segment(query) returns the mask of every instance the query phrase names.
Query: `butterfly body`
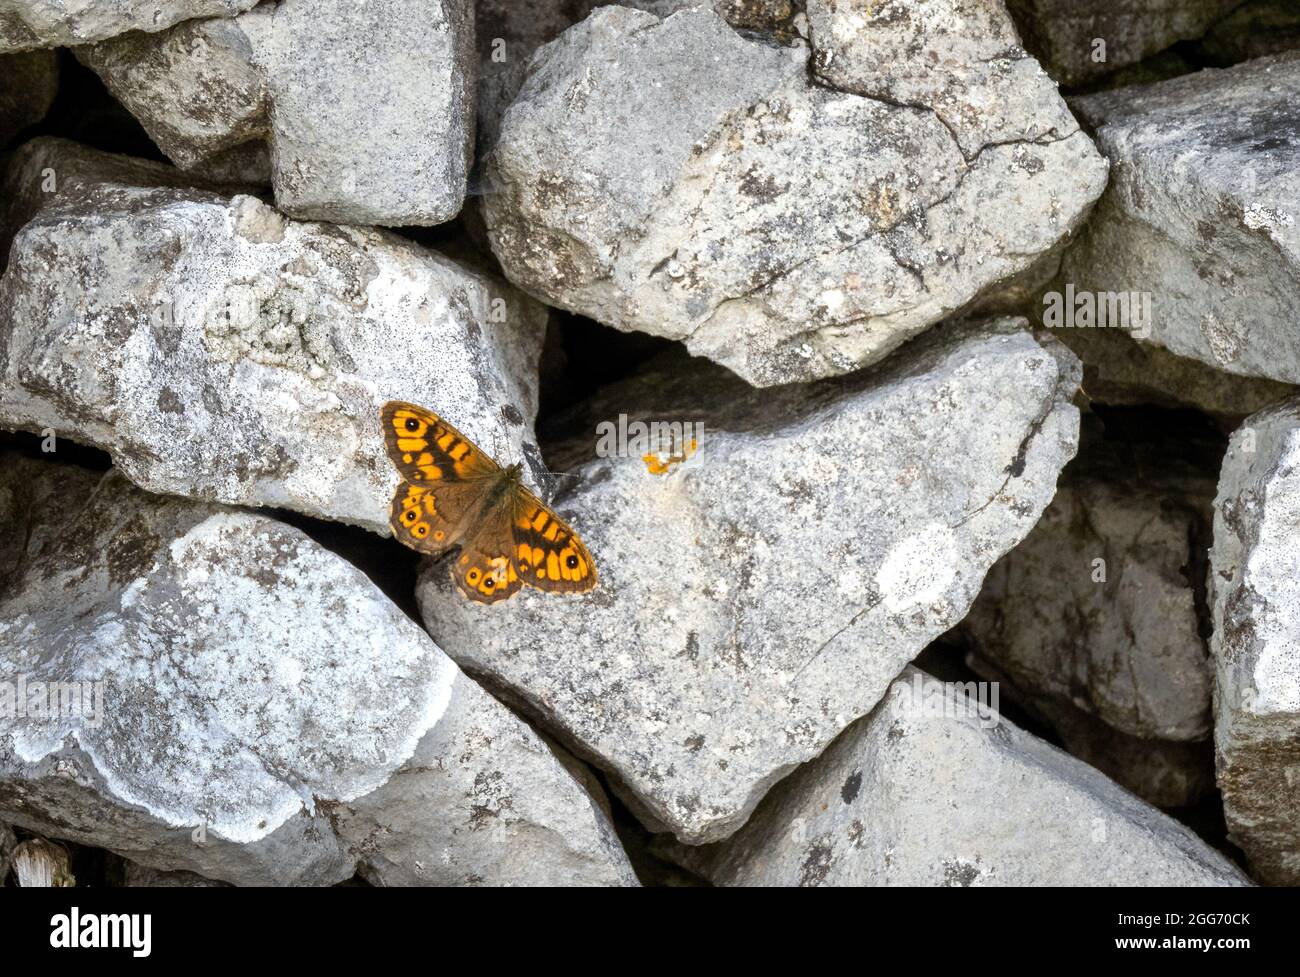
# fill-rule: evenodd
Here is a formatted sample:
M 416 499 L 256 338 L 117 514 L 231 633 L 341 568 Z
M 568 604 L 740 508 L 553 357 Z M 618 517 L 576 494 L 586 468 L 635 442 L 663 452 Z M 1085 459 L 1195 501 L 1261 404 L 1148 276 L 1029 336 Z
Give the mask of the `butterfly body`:
M 589 552 L 569 527 L 522 483 L 522 465 L 500 466 L 437 414 L 417 405 L 393 401 L 383 406 L 381 416 L 388 455 L 404 480 L 395 493 L 389 513 L 395 538 L 412 548 L 435 557 L 458 545 L 462 552 L 453 565 L 452 576 L 462 594 L 477 602 L 492 603 L 509 598 L 526 584 L 548 592 L 583 593 L 595 587 L 596 571 Z

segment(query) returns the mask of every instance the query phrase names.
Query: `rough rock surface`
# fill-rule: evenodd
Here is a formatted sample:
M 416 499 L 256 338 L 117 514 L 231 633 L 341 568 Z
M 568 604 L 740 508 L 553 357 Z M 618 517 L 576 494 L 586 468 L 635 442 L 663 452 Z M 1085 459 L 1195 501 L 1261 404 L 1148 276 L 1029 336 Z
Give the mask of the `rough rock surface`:
M 917 97 L 929 102 L 904 105 L 819 85 L 809 78 L 809 49 L 801 39 L 785 47 L 737 33 L 708 7 L 684 10 L 661 21 L 647 12 L 604 7 L 535 54 L 523 90 L 507 112 L 486 170 L 484 212 L 493 248 L 510 279 L 548 302 L 620 328 L 664 335 L 764 386 L 843 373 L 875 361 L 1000 281 L 1020 272 L 1072 230 L 1105 184 L 1105 165 L 1040 72 L 1020 54 L 1001 49 L 1015 34 L 990 34 L 962 49 L 963 57 L 1000 49 L 993 67 L 957 67 Z M 845 63 L 859 82 L 891 56 L 890 69 L 922 83 L 927 47 L 950 22 L 916 18 L 904 32 L 915 44 L 853 45 L 839 58 L 821 52 L 814 64 L 835 75 Z M 828 41 L 843 37 L 828 6 Z
M 1121 329 L 1053 329 L 1050 334 L 1072 350 L 1084 364 L 1083 389 L 1091 401 L 1120 406 L 1155 405 L 1170 407 L 1190 407 L 1227 418 L 1242 418 L 1296 394 L 1296 386 L 1258 377 L 1244 377 L 1225 373 L 1200 361 L 1174 354 L 1160 347 L 1134 340 Z
M 1163 83 L 1120 90 L 1077 100 L 1074 106 L 1096 130 L 1096 140 L 1113 163 L 1113 179 L 1087 226 L 1064 257 L 1062 275 L 1079 290 L 1151 293 L 1152 327 L 1146 341 L 1234 374 L 1300 383 L 1300 334 L 1294 329 L 1294 309 L 1300 302 L 1300 226 L 1296 204 L 1300 183 L 1300 54 L 1255 61 L 1226 71 L 1209 70 Z
M 585 17 L 605 0 L 475 0 L 475 34 L 478 60 L 477 127 L 478 158 L 482 159 L 495 143 L 501 117 L 521 87 L 531 58 L 536 50 Z
M 76 50 L 77 57 L 99 75 L 109 89 L 140 122 L 161 151 L 180 168 L 189 169 L 240 144 L 264 138 L 269 130 L 269 95 L 264 74 L 253 61 L 252 45 L 246 32 L 254 22 L 271 22 L 271 8 L 263 6 L 241 17 L 193 20 L 156 34 L 134 32 Z
M 1010 696 L 1055 727 L 1067 745 L 1139 795 L 1162 806 L 1188 806 L 1212 784 L 1209 747 L 1186 747 L 1207 740 L 1211 730 L 1212 669 L 1205 636 L 1208 612 L 1204 597 L 1205 553 L 1209 546 L 1214 480 L 1171 454 L 1093 441 L 1068 468 L 1054 498 L 1027 539 L 995 564 L 960 630 L 972 646 L 970 666 L 987 678 L 1005 682 Z
M 328 0 L 280 0 L 230 20 L 187 23 L 157 36 L 136 34 L 82 49 L 79 54 L 123 101 L 172 160 L 186 169 L 207 163 L 234 146 L 270 138 L 270 177 L 279 209 L 296 218 L 371 225 L 433 225 L 453 219 L 462 207 L 473 150 L 474 31 L 470 0 L 370 0 L 366 5 Z
M 184 20 L 197 17 L 230 16 L 255 6 L 260 0 L 82 0 L 0 0 L 0 52 L 76 45 L 104 39 L 135 30 L 158 31 Z
M 526 589 L 505 604 L 487 607 L 462 600 L 442 564 L 429 565 L 417 594 L 429 631 L 462 665 L 520 703 L 580 755 L 607 769 L 640 815 L 691 843 L 718 840 L 736 829 L 773 782 L 818 752 L 853 719 L 868 712 L 903 665 L 965 614 L 989 566 L 1028 532 L 1052 496 L 1058 472 L 1075 450 L 1078 415 L 1070 401 L 1078 382 L 1078 362 L 1056 343 L 1041 345 L 1010 321 L 946 329 L 899 355 L 889 368 L 815 386 L 756 391 L 709 364 L 672 362 L 608 391 L 574 418 L 576 458 L 557 454 L 558 467 L 581 476 L 572 497 L 561 507 L 593 553 L 601 583 L 589 596 L 561 599 Z M 591 458 L 593 426 L 632 405 L 636 419 L 704 423 L 697 453 L 666 476 L 651 475 L 634 448 L 631 457 Z
M 692 7 L 709 5 L 707 0 L 625 0 L 614 5 L 613 0 L 475 0 L 476 39 L 479 59 L 477 133 L 480 160 L 495 145 L 500 119 L 522 85 L 533 53 L 601 6 L 615 5 L 645 11 L 661 18 Z M 797 11 L 793 0 L 713 0 L 712 7 L 735 28 L 790 33 L 789 23 Z
M 27 711 L 0 714 L 0 818 L 44 834 L 107 848 L 141 864 L 244 884 L 328 884 L 351 877 L 359 867 L 379 884 L 611 884 L 635 881 L 600 807 L 534 732 L 462 674 L 425 634 L 356 569 L 285 524 L 248 512 L 147 495 L 122 478 L 10 455 L 0 467 L 0 504 L 5 530 L 23 540 L 21 564 L 0 581 L 0 672 L 23 680 Z M 92 683 L 89 695 L 58 700 L 86 705 L 37 714 L 38 683 Z
M 1210 731 L 1211 668 L 1198 617 L 1195 590 L 1208 542 L 1213 482 L 1164 470 L 1122 476 L 1123 462 L 1116 458 L 1112 465 L 1090 470 L 1073 467 L 1030 535 L 991 569 L 980 595 L 961 627 L 976 641 L 982 655 L 1008 673 L 1019 687 L 1077 705 L 1130 735 L 1152 739 L 1203 740 Z
M 1232 886 L 1250 883 L 1232 864 L 1184 827 L 1113 784 L 1099 773 L 992 713 L 980 712 L 956 690 L 909 667 L 890 689 L 874 713 L 851 726 L 817 759 L 776 787 L 741 832 L 728 841 L 712 866 L 712 879 L 723 885 L 1102 886 Z
M 6 144 L 25 128 L 43 118 L 53 102 L 57 92 L 59 75 L 57 57 L 54 52 L 41 50 L 0 56 L 0 78 L 4 78 L 4 84 L 0 86 L 0 145 Z
M 1053 77 L 1064 84 L 1075 85 L 1136 63 L 1180 41 L 1200 37 L 1214 22 L 1237 6 L 1242 0 L 1008 0 L 1008 4 L 1024 34 L 1026 44 L 1044 63 Z M 1104 58 L 1098 61 L 1096 39 L 1104 40 Z
M 1284 885 L 1300 884 L 1300 663 L 1295 651 L 1300 640 L 1300 559 L 1295 542 L 1300 538 L 1300 401 L 1293 401 L 1250 417 L 1232 437 L 1219 482 L 1211 557 L 1214 634 L 1212 644 L 1217 670 L 1215 739 L 1218 776 L 1231 838 L 1243 849 L 1261 880 Z
M 1247 0 L 1209 30 L 1200 46 L 1209 58 L 1224 66 L 1300 48 L 1300 7 L 1292 0 Z
M 266 68 L 272 103 L 271 120 L 276 202 L 283 211 L 299 218 L 379 225 L 430 225 L 451 220 L 462 207 L 473 148 L 474 90 L 474 49 L 472 0 L 371 0 L 363 5 L 332 0 L 280 0 L 269 32 L 253 41 L 265 46 L 256 55 Z
M 389 501 L 399 479 L 384 452 L 377 411 L 387 399 L 407 399 L 439 411 L 503 463 L 541 464 L 531 427 L 536 411 L 536 364 L 545 330 L 546 311 L 505 284 L 387 232 L 291 221 L 253 197 L 123 185 L 130 165 L 69 149 L 67 144 L 40 142 L 17 155 L 9 182 L 36 187 L 45 168 L 83 172 L 51 195 L 34 194 L 45 204 L 17 235 L 0 289 L 0 425 L 39 432 L 48 429 L 109 451 L 126 475 L 145 489 L 231 503 L 282 507 L 387 533 Z M 101 183 L 93 180 L 94 162 L 104 161 Z

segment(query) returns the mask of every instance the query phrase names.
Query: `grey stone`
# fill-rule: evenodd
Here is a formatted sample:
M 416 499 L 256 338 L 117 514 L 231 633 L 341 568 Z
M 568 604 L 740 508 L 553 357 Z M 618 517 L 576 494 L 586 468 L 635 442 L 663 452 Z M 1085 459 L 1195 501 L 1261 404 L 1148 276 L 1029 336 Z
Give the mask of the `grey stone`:
M 265 65 L 272 100 L 271 125 L 277 206 L 299 218 L 365 224 L 430 226 L 453 219 L 462 207 L 473 147 L 475 57 L 471 0 L 371 0 L 363 5 L 332 0 L 280 0 L 270 30 L 253 38 L 259 61 Z
M 1105 183 L 1105 165 L 1047 83 L 1021 86 L 991 119 L 988 106 L 961 101 L 994 93 L 956 69 L 967 89 L 941 89 L 930 104 L 902 105 L 818 85 L 809 78 L 808 47 L 801 39 L 785 47 L 737 33 L 709 8 L 687 9 L 660 21 L 648 13 L 607 6 L 536 53 L 523 89 L 510 107 L 487 165 L 484 210 L 492 246 L 510 279 L 547 302 L 616 327 L 668 336 L 762 386 L 845 373 L 880 359 L 908 339 L 1025 268 L 1074 228 Z M 900 75 L 926 57 L 907 48 L 888 67 Z M 974 149 L 977 131 L 1015 133 Z M 917 36 L 938 46 L 945 41 L 918 21 Z M 944 120 L 971 117 L 970 132 L 954 132 Z M 1028 76 L 1032 63 L 1007 55 Z
M 57 56 L 55 52 L 42 50 L 4 55 L 0 55 L 0 78 L 4 78 L 4 85 L 0 87 L 0 145 L 6 144 L 25 128 L 40 121 L 49 109 L 57 93 L 59 76 Z
M 815 73 L 831 87 L 898 105 L 921 106 L 933 112 L 951 132 L 968 162 L 987 147 L 1010 143 L 1039 143 L 1068 137 L 1079 128 L 1052 80 L 1020 45 L 1017 32 L 1002 0 L 888 0 L 807 0 L 807 10 Z
M 475 33 L 478 61 L 477 128 L 478 156 L 482 159 L 495 144 L 501 117 L 521 87 L 531 58 L 536 50 L 585 17 L 606 0 L 475 0 Z
M 460 598 L 443 563 L 428 564 L 417 589 L 423 618 L 432 635 L 465 667 L 525 709 L 580 756 L 604 768 L 644 822 L 693 843 L 717 840 L 736 830 L 773 782 L 816 754 L 851 721 L 869 711 L 901 667 L 965 614 L 989 566 L 1026 535 L 1052 496 L 1058 472 L 1075 450 L 1078 414 L 1070 402 L 1078 381 L 1078 362 L 1056 343 L 1040 344 L 1013 322 L 944 328 L 877 370 L 844 380 L 758 392 L 710 364 L 667 361 L 606 392 L 571 419 L 575 440 L 554 454 L 556 467 L 578 475 L 574 492 L 561 507 L 594 556 L 601 582 L 589 595 L 563 599 L 526 588 L 507 603 L 486 607 Z M 703 423 L 697 452 L 664 476 L 650 473 L 632 444 L 629 456 L 591 457 L 593 428 L 624 413 L 634 421 Z
M 1214 631 L 1212 645 L 1216 665 L 1215 738 L 1218 777 L 1230 836 L 1247 855 L 1258 878 L 1277 885 L 1300 884 L 1300 683 L 1300 663 L 1295 652 L 1300 636 L 1300 578 L 1296 565 L 1296 541 L 1300 536 L 1300 401 L 1295 400 L 1252 416 L 1232 436 L 1219 481 L 1210 574 Z
M 1064 84 L 1076 85 L 1136 63 L 1181 41 L 1200 37 L 1211 24 L 1237 6 L 1241 0 L 1007 0 L 1024 34 L 1027 46 L 1042 60 L 1052 75 Z M 1098 61 L 1096 39 L 1105 41 L 1104 58 Z
M 1075 107 L 1095 130 L 1098 143 L 1112 162 L 1114 177 L 1093 216 L 1063 259 L 1062 278 L 1081 291 L 1151 294 L 1151 328 L 1133 332 L 1136 338 L 1236 375 L 1300 383 L 1300 335 L 1295 331 L 1293 310 L 1300 301 L 1300 231 L 1294 206 L 1300 186 L 1300 142 L 1293 135 L 1300 123 L 1300 55 L 1257 60 L 1228 70 L 1209 70 L 1167 82 L 1115 91 L 1076 100 Z
M 104 39 L 133 30 L 158 31 L 190 18 L 233 15 L 253 7 L 257 0 L 97 0 L 0 0 L 0 52 L 76 45 Z
M 272 8 L 263 6 L 241 17 L 193 20 L 156 34 L 134 32 L 76 50 L 77 58 L 96 72 L 115 96 L 140 122 L 161 151 L 180 168 L 188 169 L 244 143 L 264 139 L 269 131 L 269 94 L 264 73 L 255 63 L 246 27 L 255 21 L 270 23 Z
M 293 222 L 255 198 L 130 184 L 138 172 L 127 163 L 44 141 L 27 147 L 12 163 L 9 185 L 39 187 L 43 169 L 81 174 L 50 195 L 30 192 L 43 205 L 18 233 L 0 289 L 0 426 L 41 432 L 47 429 L 110 452 L 125 475 L 148 490 L 245 505 L 276 506 L 388 533 L 388 508 L 399 478 L 385 455 L 377 411 L 387 399 L 408 399 L 440 412 L 504 464 L 523 460 L 530 474 L 541 469 L 531 425 L 537 406 L 536 371 L 547 311 L 503 283 L 385 231 Z
M 1198 360 L 1177 355 L 1157 346 L 1136 341 L 1121 329 L 1053 329 L 1050 334 L 1072 350 L 1084 363 L 1083 389 L 1091 401 L 1120 406 L 1149 404 L 1167 407 L 1189 407 L 1222 417 L 1238 419 L 1295 395 L 1296 386 L 1258 377 L 1244 377 L 1224 372 Z
M 379 884 L 633 884 L 635 879 L 600 806 L 538 735 L 458 670 L 424 633 L 355 568 L 285 524 L 248 512 L 145 494 L 113 471 L 101 478 L 65 465 L 9 457 L 0 468 L 0 507 L 8 511 L 4 529 L 24 539 L 24 561 L 0 583 L 0 670 L 25 686 L 7 690 L 28 708 L 0 710 L 0 817 L 33 831 L 109 849 L 145 866 L 243 884 L 331 884 L 363 871 Z M 38 716 L 38 683 L 91 683 L 89 701 L 73 695 Z
M 848 728 L 823 754 L 776 787 L 741 832 L 725 843 L 711 868 L 714 882 L 725 885 L 838 886 L 1241 886 L 1250 882 L 1227 860 L 1184 827 L 1110 782 L 1102 775 L 966 698 L 962 691 L 908 667 L 873 713 Z
M 369 225 L 433 225 L 455 218 L 463 203 L 473 149 L 475 64 L 473 19 L 469 0 L 372 0 L 364 5 L 330 0 L 282 0 L 228 20 L 194 21 L 157 35 L 136 34 L 81 49 L 78 54 L 139 119 L 167 155 L 182 168 L 210 167 L 232 148 L 270 140 L 269 174 L 279 209 L 297 218 Z
M 1203 551 L 1208 547 L 1213 479 L 1178 470 L 1174 461 L 1137 473 L 1129 460 L 1080 457 L 1064 477 L 1050 505 L 1024 541 L 992 567 L 962 629 L 974 642 L 980 655 L 1007 673 L 1013 683 L 1035 695 L 1068 703 L 1095 714 L 1116 730 L 1144 739 L 1187 741 L 1205 739 L 1210 733 L 1211 668 L 1195 593 L 1197 569 L 1204 573 Z
M 1300 8 L 1291 0 L 1248 0 L 1218 22 L 1207 32 L 1200 46 L 1209 58 L 1222 65 L 1229 65 L 1256 58 L 1280 53 L 1300 47 Z
M 966 656 L 967 665 L 983 680 L 999 683 L 999 700 L 1001 704 L 1015 703 L 1031 717 L 1054 730 L 1065 750 L 1148 802 L 1160 808 L 1187 808 L 1199 803 L 1215 790 L 1214 747 L 1210 737 L 1192 741 L 1141 738 L 1121 731 L 1101 720 L 1094 711 L 1086 710 L 1061 697 L 1042 694 L 1015 684 L 1003 670 L 973 651 Z

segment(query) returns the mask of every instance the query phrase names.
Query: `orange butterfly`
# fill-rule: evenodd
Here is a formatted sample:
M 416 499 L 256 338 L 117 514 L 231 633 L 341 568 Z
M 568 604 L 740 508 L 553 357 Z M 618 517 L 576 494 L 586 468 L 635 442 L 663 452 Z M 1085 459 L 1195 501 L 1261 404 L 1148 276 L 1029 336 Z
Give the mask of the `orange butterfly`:
M 402 543 L 424 554 L 439 555 L 458 544 L 462 551 L 452 570 L 453 579 L 464 596 L 485 604 L 507 599 L 526 584 L 547 592 L 584 593 L 596 587 L 596 571 L 590 553 L 569 526 L 522 484 L 520 464 L 504 469 L 436 413 L 413 404 L 395 401 L 384 404 L 381 415 L 388 455 L 404 479 L 391 502 L 390 521 L 394 535 Z

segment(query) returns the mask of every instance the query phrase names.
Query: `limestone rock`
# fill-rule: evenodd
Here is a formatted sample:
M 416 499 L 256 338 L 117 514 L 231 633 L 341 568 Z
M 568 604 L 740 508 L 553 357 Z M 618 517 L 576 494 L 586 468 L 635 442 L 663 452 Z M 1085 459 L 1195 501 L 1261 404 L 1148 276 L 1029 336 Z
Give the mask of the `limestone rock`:
M 1300 336 L 1294 328 L 1293 310 L 1300 301 L 1300 227 L 1296 206 L 1300 185 L 1300 142 L 1293 135 L 1300 123 L 1300 52 L 1294 55 L 1263 59 L 1226 70 L 1209 70 L 1167 82 L 1115 91 L 1076 100 L 1075 107 L 1096 130 L 1097 143 L 1112 161 L 1114 178 L 1093 216 L 1063 259 L 1062 277 L 1082 292 L 1149 293 L 1152 312 L 1149 335 L 1134 337 L 1232 374 L 1300 384 Z
M 100 0 L 0 0 L 0 53 L 30 49 L 77 45 L 108 38 L 130 31 L 158 31 L 190 18 L 221 16 L 232 16 L 257 4 L 260 0 L 113 0 L 107 3 Z
M 1118 461 L 1092 468 L 1073 466 L 1031 534 L 992 568 L 962 630 L 974 640 L 981 655 L 1006 672 L 1017 686 L 1094 713 L 1115 729 L 1139 738 L 1188 741 L 1206 738 L 1210 731 L 1211 668 L 1196 601 L 1197 573 L 1204 574 L 1203 552 L 1208 546 L 1213 481 L 1169 467 L 1147 470 L 1142 479 Z
M 1208 27 L 1239 4 L 1240 0 L 1007 0 L 1025 35 L 1027 45 L 1041 58 L 1053 76 L 1063 84 L 1076 85 L 1136 63 L 1182 40 L 1199 38 Z
M 265 138 L 269 130 L 269 94 L 264 72 L 254 63 L 252 45 L 246 32 L 254 22 L 270 25 L 271 9 L 265 5 L 241 17 L 193 20 L 156 34 L 135 32 L 76 49 L 77 58 L 95 71 L 126 108 L 136 117 L 166 156 L 184 170 L 241 144 Z
M 455 218 L 463 203 L 473 148 L 474 84 L 474 32 L 470 0 L 375 0 L 363 4 L 315 0 L 281 0 L 228 20 L 192 22 L 157 35 L 136 34 L 84 48 L 77 53 L 138 118 L 168 156 L 182 168 L 209 167 L 231 148 L 270 139 L 270 178 L 279 209 L 296 218 L 371 225 L 435 225 Z
M 126 476 L 151 491 L 247 505 L 278 506 L 387 533 L 389 502 L 399 479 L 384 452 L 377 411 L 387 399 L 407 399 L 439 411 L 503 464 L 525 461 L 531 473 L 540 462 L 531 427 L 536 411 L 536 366 L 547 312 L 505 284 L 384 231 L 291 221 L 255 198 L 129 184 L 119 160 L 43 142 L 28 147 L 13 163 L 11 183 L 38 185 L 43 169 L 85 171 L 51 196 L 32 191 L 44 204 L 17 235 L 0 289 L 0 426 L 62 435 L 109 451 Z
M 589 595 L 561 599 L 525 588 L 507 603 L 488 607 L 464 601 L 441 563 L 427 566 L 417 593 L 429 632 L 460 664 L 527 710 L 569 748 L 608 771 L 622 795 L 652 829 L 667 828 L 689 843 L 717 840 L 737 829 L 771 784 L 817 753 L 852 720 L 868 712 L 901 667 L 965 614 L 989 566 L 1028 532 L 1054 493 L 1058 471 L 1074 452 L 1079 414 L 1070 402 L 1078 381 L 1077 362 L 1056 343 L 1039 344 L 1012 321 L 939 330 L 935 339 L 909 348 L 887 369 L 808 387 L 756 391 L 713 366 L 666 361 L 644 375 L 609 389 L 573 418 L 574 444 L 554 454 L 557 467 L 580 476 L 572 496 L 560 508 L 594 554 L 601 582 Z M 631 443 L 624 456 L 590 457 L 597 422 L 616 422 L 623 411 L 628 420 L 703 423 L 697 452 L 666 475 L 652 475 Z
M 0 503 L 8 512 L 4 530 L 24 539 L 23 562 L 0 582 L 0 672 L 23 685 L 9 690 L 27 708 L 0 711 L 0 817 L 33 831 L 110 849 L 142 865 L 242 884 L 331 884 L 362 870 L 379 884 L 631 884 L 636 882 L 599 804 L 532 730 L 470 680 L 357 569 L 282 523 L 252 513 L 145 494 L 113 471 L 102 478 L 70 466 L 9 456 L 0 467 Z
M 709 7 L 687 9 L 661 20 L 648 13 L 607 6 L 536 53 L 523 89 L 510 107 L 487 165 L 484 210 L 493 249 L 511 280 L 544 300 L 612 326 L 666 336 L 764 386 L 845 373 L 880 359 L 905 341 L 1020 271 L 1072 230 L 1105 184 L 1105 165 L 1032 61 L 1004 51 L 998 66 L 956 68 L 916 106 L 816 85 L 809 77 L 809 47 L 801 39 L 786 47 L 737 33 Z M 915 50 L 868 46 L 875 62 L 854 48 L 841 59 L 818 53 L 819 72 L 850 62 L 863 66 L 856 79 L 891 56 L 890 71 L 920 80 L 927 43 L 943 43 L 929 21 L 917 20 Z M 962 47 L 962 58 L 1011 42 L 1010 36 L 994 35 Z M 1011 104 L 991 104 L 1010 90 Z
M 1300 575 L 1297 571 L 1296 539 L 1300 537 L 1300 401 L 1293 400 L 1250 417 L 1233 436 L 1223 465 L 1216 501 L 1211 568 L 1214 631 L 1212 645 L 1216 665 L 1215 736 L 1218 776 L 1231 838 L 1243 849 L 1261 880 L 1282 885 L 1300 884 L 1300 711 L 1300 663 L 1295 652 L 1300 636 Z
M 952 687 L 909 667 L 872 714 L 851 726 L 821 755 L 775 788 L 742 831 L 727 842 L 711 868 L 714 882 L 725 885 L 844 886 L 1238 886 L 1250 883 L 1232 864 L 1181 825 L 1121 789 L 1092 769 L 974 703 Z
M 1083 388 L 1090 400 L 1110 405 L 1129 406 L 1148 404 L 1169 407 L 1189 407 L 1222 417 L 1238 419 L 1293 396 L 1297 390 L 1293 385 L 1256 377 L 1244 377 L 1223 372 L 1201 361 L 1174 354 L 1158 346 L 1136 341 L 1121 329 L 1072 329 L 1053 329 L 1050 334 L 1072 350 L 1084 364 Z

